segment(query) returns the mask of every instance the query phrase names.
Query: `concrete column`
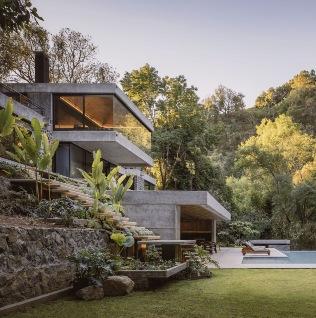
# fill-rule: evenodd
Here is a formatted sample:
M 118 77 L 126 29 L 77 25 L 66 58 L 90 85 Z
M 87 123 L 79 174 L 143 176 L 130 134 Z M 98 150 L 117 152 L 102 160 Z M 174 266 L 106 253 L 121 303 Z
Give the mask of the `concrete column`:
M 180 206 L 176 206 L 175 209 L 175 238 L 176 240 L 180 240 L 181 236 L 181 208 Z
M 212 220 L 212 241 L 216 243 L 217 239 L 216 241 L 216 235 L 217 237 L 216 232 L 217 222 L 216 220 Z

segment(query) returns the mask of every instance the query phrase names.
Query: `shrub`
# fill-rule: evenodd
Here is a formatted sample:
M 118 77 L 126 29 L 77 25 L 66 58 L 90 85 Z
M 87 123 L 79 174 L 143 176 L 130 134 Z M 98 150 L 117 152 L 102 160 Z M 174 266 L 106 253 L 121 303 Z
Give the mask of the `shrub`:
M 50 201 L 46 200 L 40 201 L 39 205 L 35 211 L 34 210 L 34 215 L 38 217 L 47 218 L 51 218 L 58 217 L 64 219 L 69 224 L 74 217 L 82 218 L 86 218 L 89 216 L 88 209 L 83 206 L 78 202 L 71 199 L 67 197 L 62 198 L 54 199 Z
M 35 196 L 30 194 L 23 190 L 19 191 L 15 191 L 11 189 L 11 186 L 9 180 L 3 177 L 0 177 L 0 213 L 5 215 L 14 216 L 12 215 L 31 216 L 33 212 L 37 205 L 37 200 Z
M 118 261 L 113 259 L 108 251 L 104 251 L 95 249 L 85 249 L 72 256 L 67 259 L 76 265 L 76 270 L 75 287 L 81 288 L 85 286 L 94 285 L 99 285 L 109 276 L 113 275 L 116 269 L 118 271 Z
M 155 246 L 149 246 L 146 252 L 145 257 L 145 261 L 141 261 L 140 259 L 128 258 L 124 259 L 122 262 L 122 268 L 128 270 L 165 270 L 172 267 L 176 265 L 175 261 L 173 260 L 163 260 L 161 256 Z
M 249 222 L 241 221 L 233 221 L 228 224 L 225 229 L 224 229 L 218 233 L 218 237 L 221 244 L 225 246 L 235 245 L 239 245 L 244 240 L 249 240 L 258 237 L 259 233 L 259 231 L 255 230 L 253 224 Z
M 185 253 L 187 260 L 187 266 L 186 273 L 189 278 L 196 277 L 204 276 L 208 276 L 210 273 L 208 266 L 209 264 L 213 264 L 217 267 L 219 267 L 218 263 L 214 260 L 211 257 L 208 251 L 206 250 L 201 246 L 195 245 L 193 250 Z

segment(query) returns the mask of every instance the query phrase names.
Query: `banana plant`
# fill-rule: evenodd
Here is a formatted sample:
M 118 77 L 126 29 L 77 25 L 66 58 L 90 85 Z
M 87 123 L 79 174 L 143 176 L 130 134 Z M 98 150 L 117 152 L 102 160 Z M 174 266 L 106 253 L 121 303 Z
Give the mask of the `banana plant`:
M 95 152 L 93 152 L 93 157 L 94 159 L 92 165 L 91 173 L 87 173 L 81 169 L 79 169 L 83 177 L 91 189 L 94 202 L 93 205 L 92 211 L 94 214 L 99 213 L 100 201 L 104 201 L 113 207 L 114 211 L 121 213 L 123 213 L 122 200 L 127 190 L 130 189 L 133 183 L 133 177 L 126 175 L 119 176 L 120 167 L 117 167 L 111 170 L 109 174 L 105 175 L 103 172 L 103 167 L 102 154 L 100 148 Z M 128 176 L 129 177 L 125 185 L 124 182 Z
M 133 176 L 124 174 L 125 175 L 120 176 L 119 177 L 118 174 L 111 178 L 110 183 L 109 181 L 110 187 L 110 196 L 115 211 L 122 214 L 124 213 L 124 208 L 123 210 L 122 202 L 123 198 L 128 190 L 130 189 L 133 184 L 134 179 Z M 123 182 L 127 179 L 125 183 Z
M 59 145 L 59 141 L 55 140 L 49 141 L 47 134 L 43 130 L 43 124 L 38 119 L 34 118 L 31 121 L 32 130 L 31 134 L 16 126 L 15 131 L 18 138 L 19 144 L 13 146 L 15 153 L 7 152 L 13 159 L 19 162 L 31 165 L 31 166 L 35 167 L 36 189 L 36 193 L 39 200 L 41 199 L 42 195 L 42 177 L 41 180 L 41 192 L 39 191 L 38 182 L 38 174 L 39 170 L 43 171 L 49 169 L 51 166 L 53 157 Z M 49 190 L 49 197 L 50 195 L 50 188 Z
M 4 137 L 11 135 L 13 131 L 15 124 L 15 117 L 13 114 L 13 108 L 14 110 L 12 98 L 9 98 L 7 101 L 4 109 L 0 110 L 0 140 Z
M 79 170 L 87 183 L 91 187 L 94 202 L 93 204 L 92 213 L 94 214 L 98 213 L 99 209 L 99 202 L 105 194 L 105 192 L 109 189 L 107 179 L 103 171 L 103 167 L 102 154 L 100 149 L 96 150 L 98 151 L 93 152 L 93 157 L 94 159 L 92 165 L 91 173 L 88 173 L 79 168 Z

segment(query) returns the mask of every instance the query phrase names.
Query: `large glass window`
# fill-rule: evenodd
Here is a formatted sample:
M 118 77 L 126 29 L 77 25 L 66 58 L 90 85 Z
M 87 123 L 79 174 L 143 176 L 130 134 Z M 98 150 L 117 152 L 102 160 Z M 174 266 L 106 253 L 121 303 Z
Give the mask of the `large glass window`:
M 60 143 L 55 155 L 54 164 L 54 171 L 68 177 L 77 178 L 81 178 L 82 176 L 78 168 L 91 173 L 91 167 L 93 160 L 93 154 L 71 143 Z M 103 159 L 103 165 L 104 167 L 103 172 L 108 174 L 114 165 L 107 161 Z
M 130 140 L 142 149 L 146 151 L 150 151 L 151 147 L 151 134 L 149 130 L 143 125 L 141 123 L 133 114 L 129 112 L 123 104 L 114 96 L 114 103 L 113 121 L 115 129 L 120 132 L 124 135 Z
M 78 129 L 83 128 L 83 115 L 84 107 L 83 96 L 58 96 L 60 97 L 55 96 L 54 101 L 54 129 Z
M 54 95 L 54 130 L 81 129 L 86 129 L 95 130 L 99 129 L 110 130 L 115 130 L 121 133 L 138 146 L 145 151 L 150 151 L 151 145 L 151 133 L 115 96 L 109 95 L 75 95 L 71 96 L 67 95 Z

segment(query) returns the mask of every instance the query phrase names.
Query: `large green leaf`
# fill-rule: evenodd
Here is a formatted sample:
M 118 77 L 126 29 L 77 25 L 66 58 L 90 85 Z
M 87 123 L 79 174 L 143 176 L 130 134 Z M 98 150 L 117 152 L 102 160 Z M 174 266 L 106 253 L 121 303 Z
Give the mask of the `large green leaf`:
M 5 107 L 4 109 L 0 111 L 0 136 L 2 136 L 2 137 L 10 135 L 12 133 L 15 122 L 15 118 L 13 114 L 13 103 L 11 97 L 6 103 Z
M 40 149 L 42 145 L 42 136 L 43 138 L 42 129 L 43 125 L 37 118 L 33 118 L 31 121 L 31 123 L 33 130 L 34 139 L 35 141 L 36 149 Z

